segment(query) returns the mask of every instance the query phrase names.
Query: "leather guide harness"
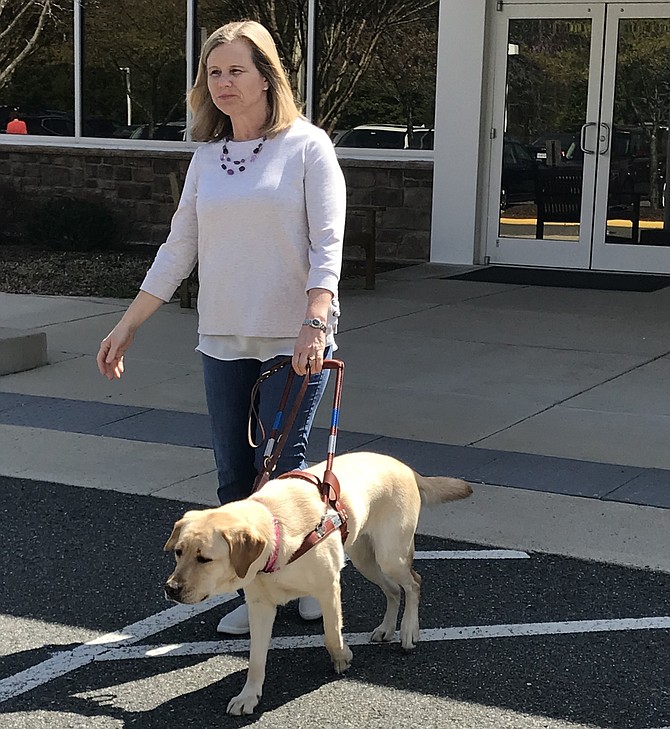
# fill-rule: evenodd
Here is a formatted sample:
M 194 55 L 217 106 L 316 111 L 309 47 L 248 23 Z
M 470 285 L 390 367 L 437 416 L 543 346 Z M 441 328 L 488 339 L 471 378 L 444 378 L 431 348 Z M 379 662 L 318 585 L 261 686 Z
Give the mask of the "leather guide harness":
M 336 378 L 325 472 L 322 480 L 314 474 L 299 470 L 291 471 L 281 475 L 277 479 L 296 478 L 306 480 L 317 488 L 324 503 L 325 511 L 320 521 L 311 532 L 307 534 L 301 545 L 286 563 L 290 564 L 335 531 L 339 530 L 344 545 L 348 535 L 347 512 L 340 500 L 340 484 L 332 469 L 337 436 L 344 364 L 341 360 L 326 359 L 323 363 L 323 369 L 336 369 Z M 294 421 L 308 385 L 310 374 L 308 369 L 286 421 L 282 426 L 285 410 L 295 375 L 291 365 L 291 358 L 287 358 L 260 376 L 252 392 L 249 422 L 249 440 L 254 446 L 251 432 L 257 393 L 261 383 L 286 366 L 291 367 L 264 454 L 263 465 L 255 480 L 252 493 L 259 491 L 271 478 Z M 276 555 L 274 560 L 270 560 L 263 571 L 270 572 L 276 571 Z M 278 544 L 278 525 L 275 518 L 275 536 Z M 264 438 L 264 430 L 259 421 L 262 436 L 261 442 Z

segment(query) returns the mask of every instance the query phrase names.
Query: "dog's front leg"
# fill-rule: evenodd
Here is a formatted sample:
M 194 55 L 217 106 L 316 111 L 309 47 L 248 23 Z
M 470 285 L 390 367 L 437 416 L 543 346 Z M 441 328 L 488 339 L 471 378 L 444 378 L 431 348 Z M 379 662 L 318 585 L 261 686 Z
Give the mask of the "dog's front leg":
M 233 698 L 228 704 L 227 713 L 235 715 L 246 715 L 251 714 L 261 698 L 263 685 L 265 677 L 266 661 L 276 613 L 276 606 L 265 602 L 248 601 L 250 633 L 250 650 L 249 665 L 246 682 L 240 694 Z
M 342 613 L 340 579 L 338 572 L 331 589 L 320 594 L 318 598 L 323 613 L 324 637 L 325 645 L 331 657 L 336 674 L 344 673 L 350 667 L 353 656 L 352 652 L 344 640 L 342 633 Z

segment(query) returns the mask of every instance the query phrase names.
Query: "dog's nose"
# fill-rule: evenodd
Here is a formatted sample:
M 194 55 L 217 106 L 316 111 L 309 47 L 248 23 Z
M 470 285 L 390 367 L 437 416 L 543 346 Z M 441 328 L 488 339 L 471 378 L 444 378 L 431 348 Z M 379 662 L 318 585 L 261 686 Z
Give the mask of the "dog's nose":
M 176 583 L 172 581 L 168 580 L 166 583 L 164 588 L 166 597 L 169 599 L 177 601 L 179 597 L 181 590 L 181 586 Z

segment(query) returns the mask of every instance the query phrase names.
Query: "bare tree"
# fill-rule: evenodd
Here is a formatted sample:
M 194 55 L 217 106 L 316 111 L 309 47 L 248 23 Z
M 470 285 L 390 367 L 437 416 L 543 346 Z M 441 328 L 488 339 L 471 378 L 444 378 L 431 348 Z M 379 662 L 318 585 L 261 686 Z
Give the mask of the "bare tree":
M 418 123 L 422 125 L 428 123 L 432 126 L 434 115 L 434 94 L 437 59 L 437 21 L 432 16 L 424 22 L 416 25 L 412 33 L 390 32 L 385 34 L 381 43 L 377 62 L 382 71 L 381 79 L 389 88 L 402 109 L 405 124 L 408 132 L 409 146 L 414 147 L 414 138 L 413 127 Z M 419 120 L 415 117 L 420 109 L 426 116 Z
M 233 20 L 250 19 L 257 21 L 267 28 L 276 44 L 281 59 L 294 91 L 301 99 L 303 94 L 302 70 L 307 48 L 307 0 L 222 0 L 222 2 L 201 2 L 198 9 L 199 19 L 206 25 L 209 20 L 210 31 L 219 24 Z
M 413 32 L 414 24 L 425 20 L 428 13 L 437 6 L 438 0 L 368 0 L 363 3 L 358 0 L 321 0 L 318 5 L 317 32 L 317 54 L 318 62 L 316 71 L 317 105 L 314 121 L 330 132 L 336 127 L 338 119 L 354 95 L 357 85 L 369 70 L 377 55 L 383 35 L 391 33 Z M 307 53 L 307 0 L 247 0 L 241 2 L 233 0 L 225 4 L 228 10 L 256 20 L 268 28 L 276 42 L 294 89 L 302 96 L 301 72 Z
M 317 74 L 317 87 L 319 92 L 318 123 L 330 132 L 334 129 L 341 114 L 354 95 L 358 83 L 369 70 L 379 51 L 379 46 L 385 34 L 394 33 L 413 33 L 417 22 L 424 21 L 427 13 L 437 5 L 437 0 L 374 0 L 364 3 L 359 0 L 338 0 L 334 2 L 322 3 L 319 19 L 319 49 Z
M 133 0 L 116 0 L 112 3 L 99 0 L 89 0 L 87 7 L 85 69 L 86 92 L 84 96 L 88 106 L 97 113 L 101 113 L 109 96 L 109 90 L 96 79 L 97 71 L 103 69 L 117 77 L 116 91 L 120 90 L 122 82 L 121 70 L 127 68 L 132 77 L 132 86 L 126 89 L 140 118 L 148 123 L 151 130 L 157 125 L 170 121 L 175 111 L 184 105 L 183 89 L 175 94 L 174 77 L 183 78 L 183 72 L 179 66 L 185 62 L 184 36 L 186 25 L 185 4 L 183 0 L 163 0 L 159 5 Z M 103 77 L 103 84 L 108 82 L 108 77 Z
M 0 88 L 7 86 L 18 66 L 38 48 L 40 37 L 46 28 L 53 23 L 63 8 L 52 0 L 0 0 Z
M 670 34 L 666 23 L 659 24 L 655 21 L 628 21 L 620 34 L 617 72 L 618 76 L 615 97 L 615 125 L 637 124 L 648 141 L 649 164 L 648 179 L 649 197 L 652 207 L 657 208 L 661 206 L 663 182 L 667 182 L 667 174 L 670 163 L 667 157 L 667 137 L 670 118 L 670 62 L 667 55 L 670 50 Z

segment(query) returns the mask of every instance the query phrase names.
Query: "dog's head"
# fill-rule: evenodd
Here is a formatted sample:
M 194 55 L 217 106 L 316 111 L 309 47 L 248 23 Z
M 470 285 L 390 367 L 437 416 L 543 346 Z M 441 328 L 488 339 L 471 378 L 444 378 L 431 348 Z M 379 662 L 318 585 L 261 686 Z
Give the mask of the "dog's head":
M 250 570 L 251 565 L 259 559 L 266 548 L 268 541 L 259 528 L 253 525 L 253 521 L 245 517 L 244 509 L 233 510 L 225 507 L 200 511 L 189 511 L 176 523 L 164 549 L 175 553 L 176 566 L 165 585 L 166 598 L 183 603 L 198 603 L 213 595 L 234 591 L 242 587 L 255 577 L 256 571 Z

